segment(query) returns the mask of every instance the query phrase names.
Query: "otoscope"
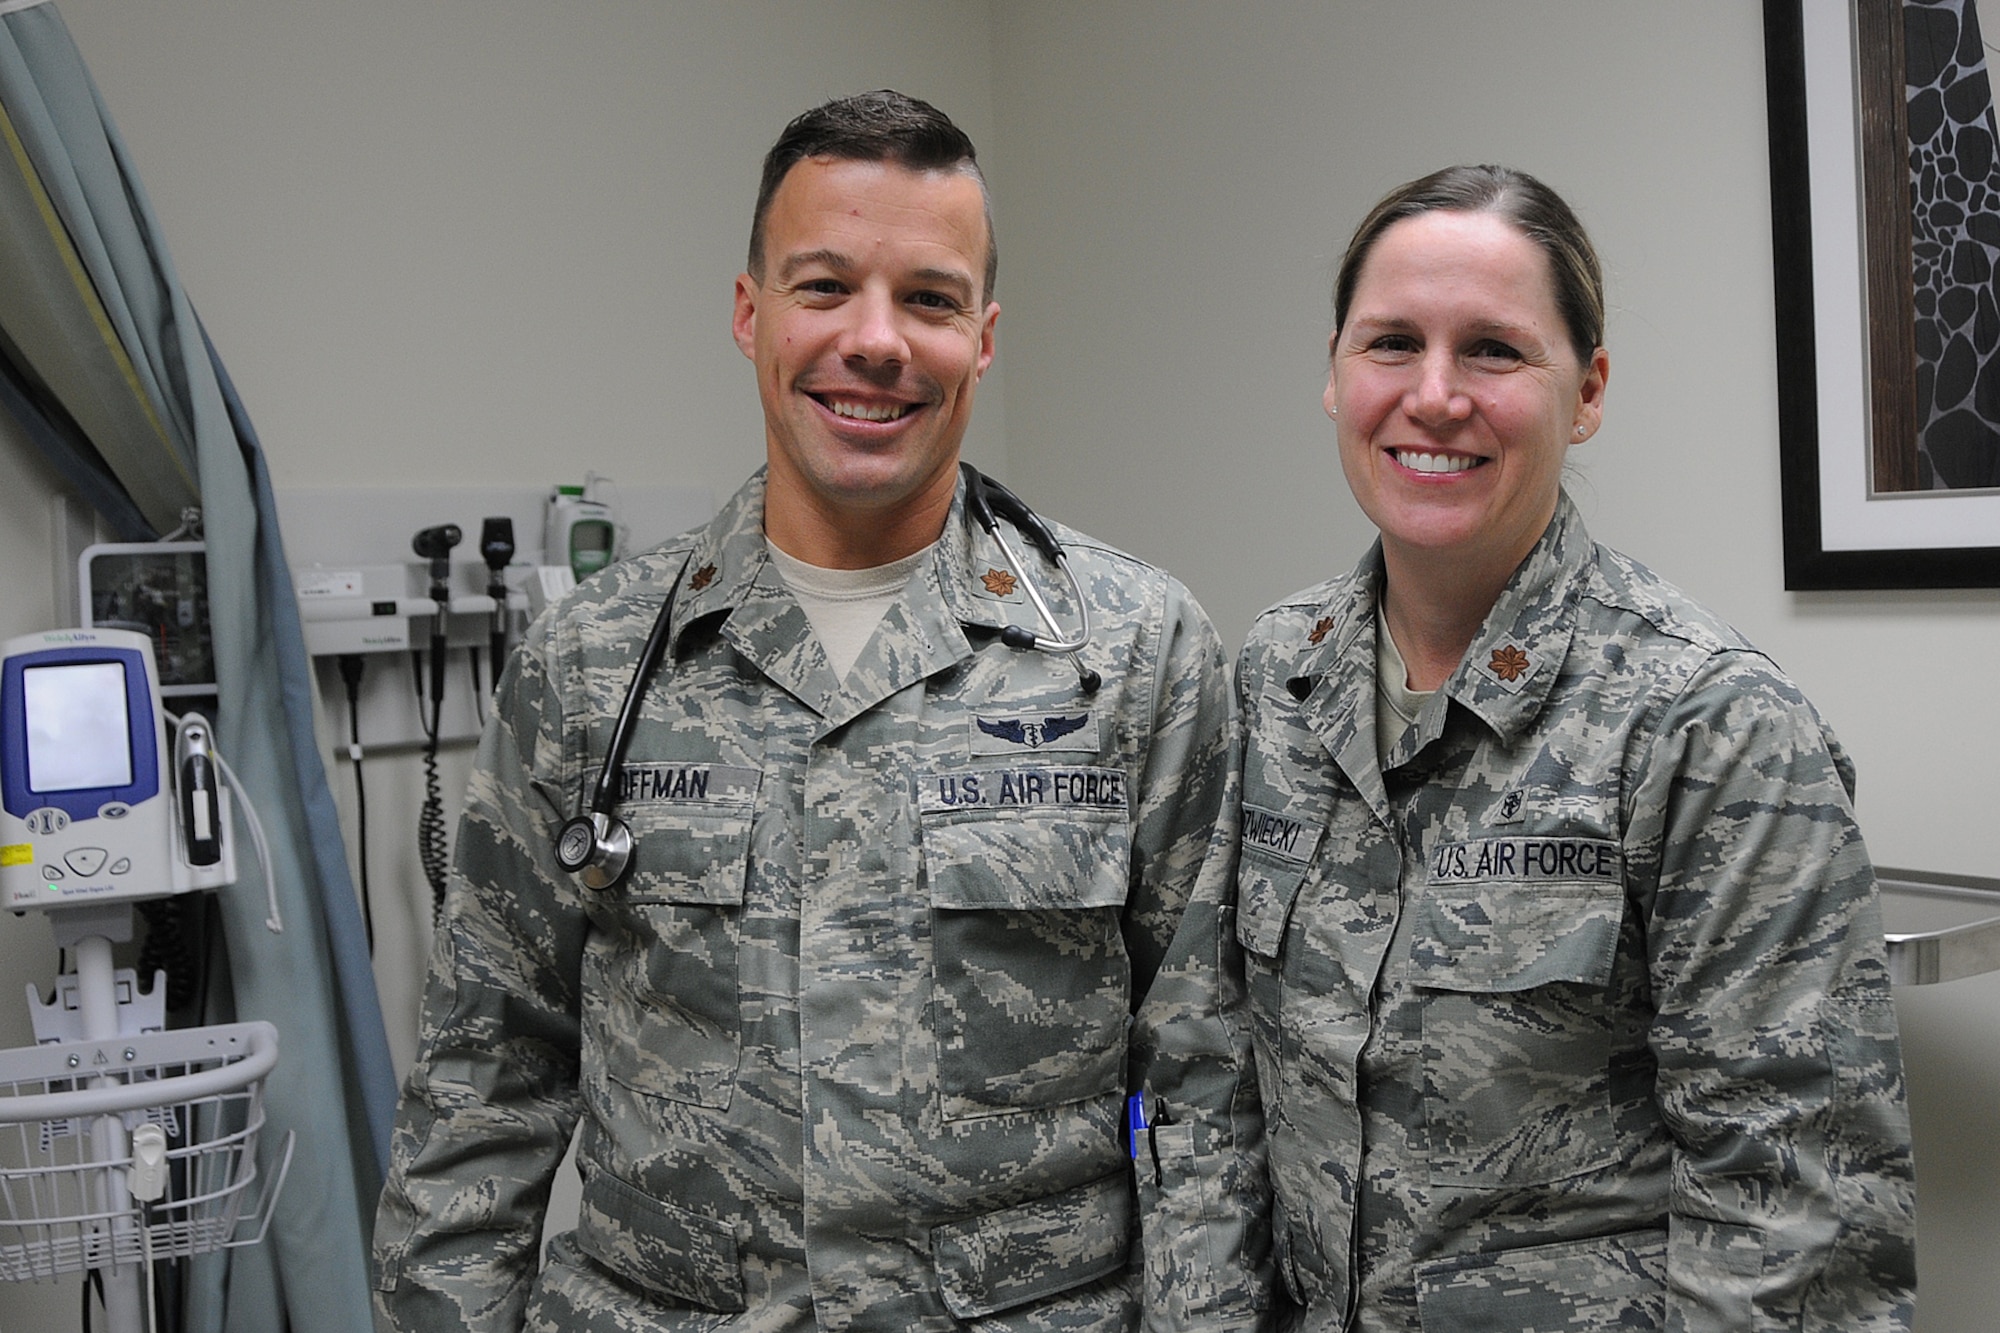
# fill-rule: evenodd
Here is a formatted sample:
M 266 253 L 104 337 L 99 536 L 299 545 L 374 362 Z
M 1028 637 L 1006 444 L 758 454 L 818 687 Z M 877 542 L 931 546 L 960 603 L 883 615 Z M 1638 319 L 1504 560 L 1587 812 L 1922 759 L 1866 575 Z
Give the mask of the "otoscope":
M 490 624 L 491 682 L 497 691 L 507 649 L 509 611 L 504 571 L 516 551 L 511 517 L 499 516 L 483 519 L 480 551 L 489 571 L 486 593 L 494 602 Z

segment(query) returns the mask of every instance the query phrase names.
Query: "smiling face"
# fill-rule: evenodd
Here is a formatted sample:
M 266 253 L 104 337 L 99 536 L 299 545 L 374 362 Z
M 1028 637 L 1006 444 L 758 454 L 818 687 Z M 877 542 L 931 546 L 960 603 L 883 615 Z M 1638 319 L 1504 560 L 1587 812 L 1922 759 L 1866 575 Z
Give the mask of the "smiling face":
M 970 418 L 976 383 L 992 360 L 998 307 L 982 292 L 988 239 L 979 181 L 954 171 L 913 171 L 891 163 L 811 158 L 792 166 L 773 198 L 765 223 L 762 279 L 744 273 L 736 280 L 733 330 L 738 345 L 755 364 L 767 430 L 766 534 L 787 553 L 819 565 L 854 568 L 894 561 L 937 539 L 954 493 L 960 444 Z
M 1393 582 L 1398 570 L 1445 569 L 1498 587 L 1532 548 L 1554 514 L 1566 449 L 1597 430 L 1609 361 L 1601 347 L 1581 363 L 1555 302 L 1550 266 L 1542 249 L 1496 213 L 1433 210 L 1398 221 L 1381 234 L 1363 262 L 1342 327 L 1335 332 L 1325 406 L 1336 419 L 1343 472 L 1359 504 L 1381 532 Z

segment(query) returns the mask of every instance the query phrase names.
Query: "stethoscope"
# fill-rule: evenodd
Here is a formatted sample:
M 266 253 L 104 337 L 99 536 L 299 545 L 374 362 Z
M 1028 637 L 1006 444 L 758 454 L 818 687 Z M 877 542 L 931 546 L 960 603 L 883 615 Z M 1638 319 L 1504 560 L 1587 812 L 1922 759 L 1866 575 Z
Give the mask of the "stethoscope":
M 1079 687 L 1089 695 L 1101 688 L 1102 676 L 1083 665 L 1077 655 L 1088 642 L 1092 632 L 1087 600 L 1059 542 L 1044 521 L 1006 487 L 986 477 L 966 462 L 959 464 L 966 480 L 966 511 L 1001 548 L 1047 632 L 1040 635 L 1016 626 L 994 626 L 967 622 L 968 627 L 995 630 L 1006 647 L 1068 656 L 1077 670 Z M 647 686 L 656 672 L 666 649 L 680 576 L 669 587 L 644 646 L 615 721 L 607 750 L 584 811 L 563 824 L 555 844 L 555 858 L 563 870 L 579 876 L 586 888 L 599 892 L 614 888 L 629 868 L 634 843 L 628 824 L 612 812 L 627 750 Z M 1049 606 L 999 525 L 1002 516 L 1015 526 L 1063 575 L 1079 614 L 1075 636 L 1064 637 Z

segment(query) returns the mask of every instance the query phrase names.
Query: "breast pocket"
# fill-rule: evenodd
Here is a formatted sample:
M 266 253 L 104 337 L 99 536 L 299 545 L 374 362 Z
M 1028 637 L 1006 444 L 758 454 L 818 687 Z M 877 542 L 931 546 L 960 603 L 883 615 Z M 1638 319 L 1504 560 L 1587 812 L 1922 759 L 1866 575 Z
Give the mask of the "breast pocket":
M 634 865 L 626 880 L 611 892 L 596 960 L 602 976 L 585 988 L 586 1002 L 603 997 L 598 1036 L 607 1077 L 633 1091 L 716 1109 L 727 1107 L 739 1061 L 742 1024 L 738 956 L 753 812 L 747 804 L 721 808 L 664 804 L 636 806 L 622 812 L 634 835 Z
M 1284 985 L 1280 954 L 1296 898 L 1324 832 L 1321 824 L 1246 803 L 1238 859 L 1236 936 L 1245 953 L 1246 979 L 1257 1047 L 1260 1086 L 1267 1111 L 1275 1113 L 1280 1105 L 1283 1080 L 1279 1076 L 1293 1054 L 1283 1043 Z
M 1413 909 L 1410 981 L 1423 992 L 1424 1095 L 1433 1183 L 1476 1186 L 1543 1184 L 1611 1164 L 1618 1156 L 1616 1113 L 1630 1062 L 1644 1059 L 1643 1026 L 1614 1000 L 1613 981 L 1625 905 L 1621 883 L 1488 882 L 1429 885 Z
M 1120 925 L 1131 871 L 1129 827 L 1122 799 L 1095 809 L 1074 804 L 922 811 L 922 845 L 931 911 L 934 1013 L 942 1114 L 952 1120 L 1052 1106 L 1122 1092 L 1131 972 Z M 1106 782 L 1123 776 L 1093 769 Z

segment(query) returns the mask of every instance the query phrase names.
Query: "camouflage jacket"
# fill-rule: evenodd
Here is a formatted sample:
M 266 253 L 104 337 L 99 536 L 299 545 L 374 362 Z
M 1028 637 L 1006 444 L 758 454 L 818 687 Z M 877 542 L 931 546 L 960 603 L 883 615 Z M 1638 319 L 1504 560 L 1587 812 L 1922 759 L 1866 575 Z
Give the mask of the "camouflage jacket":
M 760 473 L 706 527 L 596 576 L 534 626 L 508 671 L 473 774 L 376 1235 L 378 1304 L 402 1330 L 1122 1330 L 1139 1324 L 1141 1250 L 1124 1120 L 1127 1089 L 1144 1079 L 1160 1102 L 1212 1110 L 1161 1132 L 1164 1165 L 1149 1183 L 1144 1261 L 1178 1275 L 1148 1324 L 1225 1327 L 1264 1294 L 1234 1258 L 1261 1229 L 1261 1139 L 1246 1034 L 1228 1031 L 1213 986 L 1234 845 L 1211 837 L 1227 784 L 1234 715 L 1220 643 L 1182 586 L 1144 564 L 1061 528 L 1095 628 L 1082 657 L 1104 680 L 1087 694 L 1071 660 L 1003 644 L 995 626 L 1039 624 L 997 545 L 963 520 L 963 485 L 941 539 L 844 681 L 833 676 L 803 611 L 765 554 Z M 596 894 L 558 868 L 551 845 L 595 777 L 643 639 L 675 584 L 669 650 L 647 693 L 617 792 L 636 847 L 625 882 Z M 549 1183 L 579 1118 L 583 1193 L 579 1226 L 534 1253 Z M 1030 553 L 1062 625 L 1078 614 L 1064 581 Z
M 1851 770 L 1832 736 L 1792 683 L 1732 631 L 1639 565 L 1591 542 L 1568 499 L 1497 602 L 1460 666 L 1379 764 L 1373 704 L 1380 546 L 1350 575 L 1287 599 L 1259 618 L 1238 674 L 1246 742 L 1238 913 L 1269 1139 L 1278 1266 L 1308 1328 L 1383 1330 L 1895 1330 L 1909 1327 L 1914 1277 L 1909 1125 L 1872 869 L 1850 811 Z

